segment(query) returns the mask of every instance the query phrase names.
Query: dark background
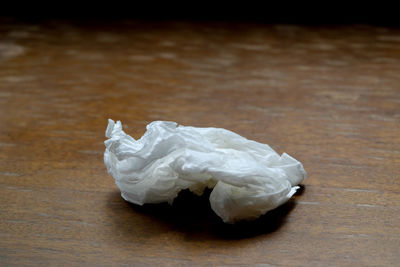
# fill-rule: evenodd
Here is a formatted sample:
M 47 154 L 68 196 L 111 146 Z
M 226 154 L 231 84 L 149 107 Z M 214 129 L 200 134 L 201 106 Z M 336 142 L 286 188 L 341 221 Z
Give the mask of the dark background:
M 88 1 L 58 1 L 51 3 L 32 1 L 28 2 L 22 1 L 13 1 L 8 3 L 3 3 L 0 9 L 0 16 L 12 17 L 27 21 L 36 21 L 46 19 L 106 20 L 127 19 L 154 20 L 184 20 L 207 21 L 222 21 L 303 24 L 367 24 L 387 26 L 396 26 L 400 25 L 399 21 L 398 8 L 388 2 L 377 1 L 373 2 L 365 1 L 360 3 L 352 1 L 345 2 L 331 1 L 322 1 L 315 3 L 308 1 L 256 1 L 251 2 L 247 1 L 234 2 L 222 1 L 175 2 L 139 1 L 108 1 L 104 3 Z

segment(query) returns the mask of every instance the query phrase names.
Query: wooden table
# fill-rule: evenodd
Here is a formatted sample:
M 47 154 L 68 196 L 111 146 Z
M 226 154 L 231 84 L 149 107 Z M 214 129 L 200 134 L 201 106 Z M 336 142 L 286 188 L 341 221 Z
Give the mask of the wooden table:
M 204 266 L 252 266 L 297 265 L 310 266 L 353 265 L 399 265 L 400 227 L 400 29 L 356 25 L 330 27 L 198 22 L 62 21 L 23 22 L 3 18 L 0 28 L 0 265 L 86 265 L 169 266 L 181 265 Z M 225 226 L 209 208 L 207 196 L 197 198 L 184 191 L 172 207 L 165 205 L 138 207 L 124 201 L 103 163 L 104 134 L 108 118 L 122 121 L 127 133 L 138 139 L 144 132 L 146 123 L 156 120 L 172 120 L 184 125 L 224 127 L 251 139 L 269 144 L 280 153 L 286 152 L 302 162 L 309 175 L 301 191 L 292 201 L 254 222 Z

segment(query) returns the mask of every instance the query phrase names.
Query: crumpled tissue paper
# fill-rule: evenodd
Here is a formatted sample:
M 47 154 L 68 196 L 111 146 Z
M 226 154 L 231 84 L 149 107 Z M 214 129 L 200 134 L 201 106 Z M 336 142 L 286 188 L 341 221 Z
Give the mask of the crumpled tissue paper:
M 161 121 L 155 121 L 147 125 L 145 133 L 140 139 L 136 140 L 124 132 L 120 121 L 115 122 L 109 118 L 106 134 L 104 161 L 109 174 L 113 176 L 123 198 L 127 201 L 137 204 L 168 202 L 172 204 L 173 200 L 181 190 L 188 189 L 196 194 L 201 195 L 206 187 L 213 188 L 210 197 L 211 207 L 224 222 L 231 223 L 241 220 L 253 220 L 286 202 L 297 190 L 298 186 L 306 177 L 306 173 L 301 163 L 284 152 L 281 156 L 268 145 L 249 140 L 231 131 L 220 128 L 200 128 L 179 125 L 175 122 Z

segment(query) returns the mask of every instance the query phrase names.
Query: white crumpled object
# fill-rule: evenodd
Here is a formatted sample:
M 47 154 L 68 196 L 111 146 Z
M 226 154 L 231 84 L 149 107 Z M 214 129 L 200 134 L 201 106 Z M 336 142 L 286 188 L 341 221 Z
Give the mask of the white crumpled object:
M 104 161 L 108 171 L 114 178 L 123 198 L 127 201 L 140 205 L 147 203 L 173 202 L 179 191 L 187 189 L 198 195 L 202 194 L 206 187 L 213 188 L 210 198 L 211 207 L 222 220 L 227 223 L 232 223 L 239 220 L 252 220 L 286 202 L 298 189 L 297 185 L 305 179 L 306 173 L 301 163 L 284 152 L 281 157 L 268 145 L 249 140 L 231 131 L 220 128 L 202 128 L 182 126 L 174 122 L 160 121 L 153 122 L 146 126 L 147 131 L 140 139 L 136 140 L 124 132 L 120 121 L 115 122 L 110 119 L 107 127 L 106 134 Z

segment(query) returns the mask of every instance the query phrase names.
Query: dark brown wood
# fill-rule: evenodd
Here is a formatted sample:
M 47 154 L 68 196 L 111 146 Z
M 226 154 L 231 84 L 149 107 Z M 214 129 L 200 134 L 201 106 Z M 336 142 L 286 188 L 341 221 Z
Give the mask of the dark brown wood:
M 182 265 L 207 266 L 254 265 L 258 266 L 281 265 L 323 266 L 332 265 L 397 265 L 399 261 L 400 229 L 400 29 L 356 25 L 327 27 L 249 24 L 171 22 L 150 23 L 130 21 L 112 22 L 77 22 L 49 21 L 36 24 L 3 19 L 0 25 L 0 265 L 16 265 Z M 125 203 L 103 164 L 104 134 L 108 118 L 122 121 L 127 133 L 138 139 L 143 133 L 146 124 L 154 120 L 170 120 L 186 125 L 223 127 L 260 142 L 269 144 L 280 153 L 286 152 L 304 163 L 309 175 L 300 193 L 289 203 L 254 222 L 224 226 L 208 207 L 207 195 L 197 199 L 184 191 L 172 207 L 165 205 L 139 207 Z

